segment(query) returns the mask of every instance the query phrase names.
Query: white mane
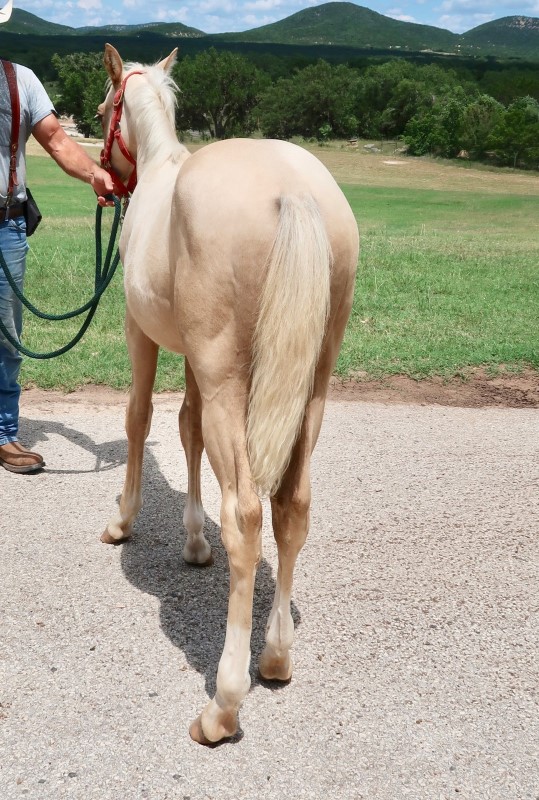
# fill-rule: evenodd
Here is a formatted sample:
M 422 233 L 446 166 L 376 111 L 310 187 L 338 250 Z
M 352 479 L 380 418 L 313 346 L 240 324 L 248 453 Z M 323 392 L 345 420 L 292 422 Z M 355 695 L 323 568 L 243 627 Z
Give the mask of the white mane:
M 148 66 L 137 63 L 124 64 L 124 75 L 134 71 L 142 71 L 147 80 L 138 84 L 136 92 L 132 92 L 129 97 L 129 105 L 133 112 L 133 117 L 136 121 L 136 135 L 139 160 L 147 163 L 158 155 L 163 160 L 168 157 L 174 161 L 185 149 L 177 139 L 175 127 L 175 115 L 177 84 L 158 64 Z

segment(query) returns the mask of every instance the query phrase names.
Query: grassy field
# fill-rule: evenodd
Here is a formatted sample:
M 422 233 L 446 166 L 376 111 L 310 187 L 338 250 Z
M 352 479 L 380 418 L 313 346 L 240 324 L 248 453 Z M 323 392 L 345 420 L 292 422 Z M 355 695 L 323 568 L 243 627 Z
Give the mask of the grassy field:
M 362 241 L 354 308 L 337 368 L 339 376 L 365 377 L 406 374 L 416 377 L 465 375 L 470 368 L 481 366 L 490 370 L 539 368 L 537 323 L 539 296 L 538 178 L 533 174 L 472 168 L 467 165 L 403 158 L 390 153 L 370 153 L 338 145 L 310 148 L 328 167 L 342 187 L 357 217 Z M 94 265 L 94 200 L 90 188 L 68 178 L 34 146 L 29 157 L 28 180 L 45 218 L 30 244 L 26 293 L 42 310 L 57 312 L 72 309 L 91 296 Z M 104 297 L 90 329 L 76 348 L 53 362 L 26 359 L 21 377 L 25 385 L 71 389 L 89 382 L 124 388 L 129 384 L 129 367 L 124 340 L 122 276 L 120 270 Z M 26 313 L 25 344 L 33 350 L 51 350 L 64 344 L 78 328 L 78 321 L 61 323 L 38 322 Z M 156 389 L 177 389 L 183 386 L 182 358 L 161 352 Z

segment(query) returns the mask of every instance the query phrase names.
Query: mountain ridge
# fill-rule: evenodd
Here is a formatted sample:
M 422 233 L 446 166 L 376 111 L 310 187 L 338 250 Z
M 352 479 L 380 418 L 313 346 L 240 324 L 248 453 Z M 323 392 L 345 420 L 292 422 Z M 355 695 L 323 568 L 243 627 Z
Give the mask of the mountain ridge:
M 400 21 L 350 2 L 331 2 L 300 11 L 274 23 L 238 33 L 213 34 L 216 39 L 233 41 L 302 44 L 324 44 L 353 45 L 361 41 L 361 47 L 407 47 L 412 46 L 418 49 L 436 46 L 450 46 L 458 36 L 449 31 L 432 26 Z M 346 18 L 346 25 L 342 24 Z
M 45 37 L 65 36 L 74 37 L 119 37 L 142 38 L 150 35 L 173 39 L 201 39 L 222 44 L 240 43 L 351 47 L 359 50 L 382 49 L 409 52 L 441 52 L 453 55 L 472 55 L 539 59 L 539 18 L 517 15 L 505 17 L 485 23 L 460 34 L 438 27 L 397 20 L 350 2 L 329 2 L 297 12 L 276 22 L 245 31 L 208 34 L 201 30 L 179 23 L 150 22 L 137 25 L 117 25 L 75 28 L 46 21 L 27 11 L 15 8 L 9 22 L 2 26 L 3 32 L 21 35 L 29 34 Z

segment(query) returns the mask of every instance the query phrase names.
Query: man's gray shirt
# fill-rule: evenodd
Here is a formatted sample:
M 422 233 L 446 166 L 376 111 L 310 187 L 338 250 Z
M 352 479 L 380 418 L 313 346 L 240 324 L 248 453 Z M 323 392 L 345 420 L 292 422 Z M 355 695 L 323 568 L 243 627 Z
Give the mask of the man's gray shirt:
M 19 147 L 17 157 L 17 177 L 19 182 L 14 191 L 13 203 L 22 203 L 26 198 L 26 164 L 25 153 L 26 143 L 35 125 L 51 113 L 55 113 L 54 107 L 43 86 L 39 80 L 31 70 L 23 66 L 14 64 L 19 92 L 21 114 L 19 140 Z M 11 129 L 11 103 L 7 80 L 3 69 L 0 64 L 0 207 L 6 206 L 6 200 L 9 176 L 10 145 Z

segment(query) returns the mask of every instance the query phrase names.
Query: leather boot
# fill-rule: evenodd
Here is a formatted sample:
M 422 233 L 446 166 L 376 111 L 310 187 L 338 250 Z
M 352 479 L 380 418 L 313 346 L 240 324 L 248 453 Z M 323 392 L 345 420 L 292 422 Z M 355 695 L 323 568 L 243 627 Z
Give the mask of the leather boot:
M 11 472 L 23 474 L 34 473 L 40 471 L 45 466 L 45 462 L 40 454 L 30 451 L 19 442 L 11 442 L 4 445 L 0 445 L 0 466 Z

